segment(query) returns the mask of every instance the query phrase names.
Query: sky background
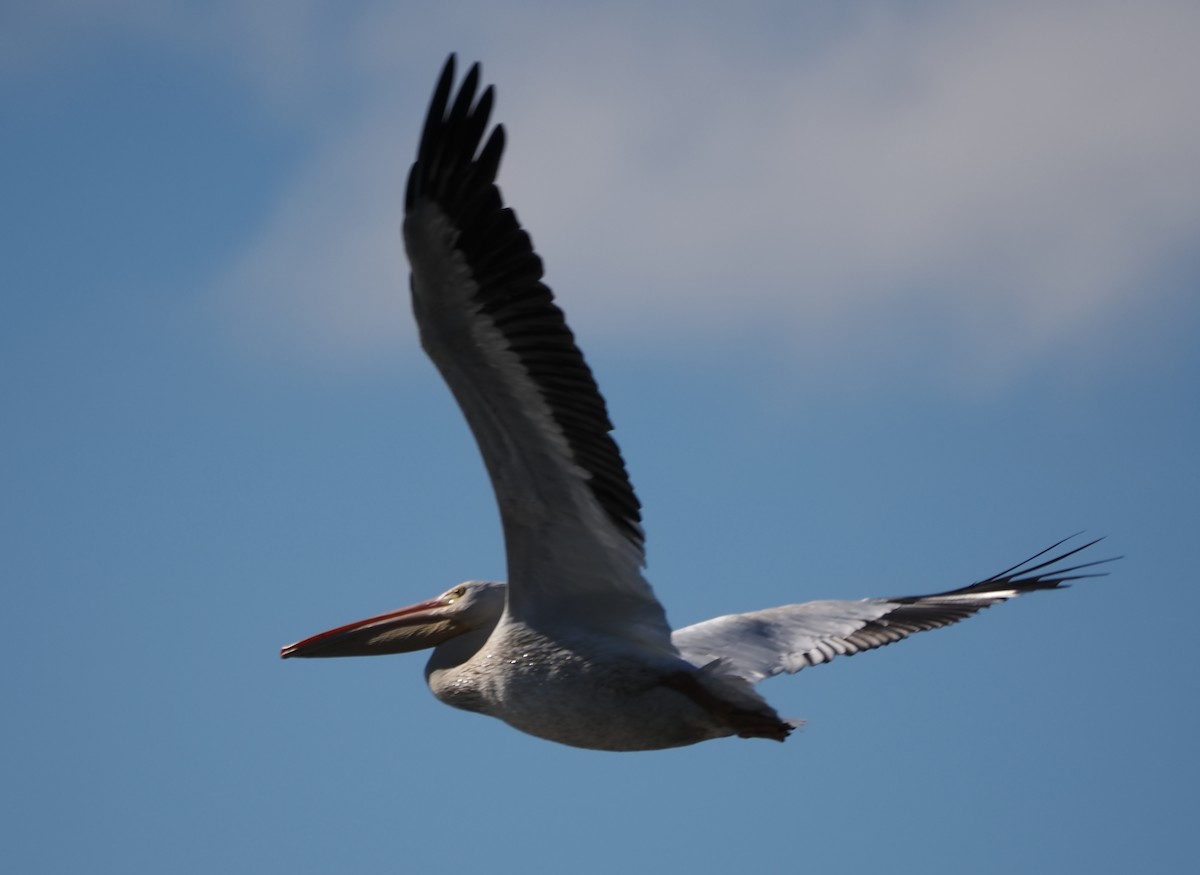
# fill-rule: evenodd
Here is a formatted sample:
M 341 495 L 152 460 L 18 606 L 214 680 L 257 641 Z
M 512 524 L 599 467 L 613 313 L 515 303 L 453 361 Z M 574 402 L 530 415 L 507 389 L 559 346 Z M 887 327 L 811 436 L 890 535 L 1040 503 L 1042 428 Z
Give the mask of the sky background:
M 16 2 L 0 6 L 0 548 L 5 653 L 0 674 L 0 855 L 11 872 L 212 873 L 646 871 L 1181 872 L 1194 862 L 1197 689 L 1194 649 L 1200 510 L 1200 53 L 1200 5 L 1182 0 L 958 2 L 603 3 Z M 421 656 L 280 663 L 278 647 L 319 630 L 434 595 L 462 579 L 505 575 L 491 490 L 464 423 L 414 338 L 399 231 L 403 183 L 437 72 L 449 51 L 483 63 L 509 135 L 501 188 L 530 232 L 606 397 L 646 515 L 650 577 L 676 625 L 792 601 L 934 592 L 985 577 L 1077 530 L 1108 537 L 1093 555 L 1126 555 L 1109 576 L 997 608 L 954 628 L 764 684 L 779 712 L 810 721 L 785 745 L 729 739 L 665 753 L 611 754 L 562 748 L 437 703 L 424 687 Z

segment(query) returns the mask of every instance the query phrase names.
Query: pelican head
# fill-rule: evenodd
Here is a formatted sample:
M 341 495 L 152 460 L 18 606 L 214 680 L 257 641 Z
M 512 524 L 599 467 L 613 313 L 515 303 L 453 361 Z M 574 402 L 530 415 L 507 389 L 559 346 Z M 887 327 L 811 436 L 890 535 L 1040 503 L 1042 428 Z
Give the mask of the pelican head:
M 281 658 L 298 657 L 307 658 L 381 655 L 415 651 L 434 647 L 450 639 L 495 623 L 504 610 L 506 585 L 492 581 L 467 581 L 430 600 L 328 630 L 282 648 Z

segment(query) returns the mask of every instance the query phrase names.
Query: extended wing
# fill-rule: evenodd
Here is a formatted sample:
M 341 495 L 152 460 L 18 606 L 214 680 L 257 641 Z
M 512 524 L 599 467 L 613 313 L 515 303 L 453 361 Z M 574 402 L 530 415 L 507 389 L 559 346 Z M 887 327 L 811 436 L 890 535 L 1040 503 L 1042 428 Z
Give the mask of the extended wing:
M 724 670 L 754 683 L 781 673 L 792 673 L 826 662 L 839 655 L 851 655 L 902 640 L 917 632 L 944 627 L 969 617 L 983 609 L 1030 591 L 1059 588 L 1068 581 L 1101 575 L 1097 573 L 1074 573 L 1112 560 L 1106 559 L 1065 567 L 1053 567 L 1097 542 L 1093 541 L 1036 564 L 1031 564 L 1063 544 L 1062 540 L 1025 561 L 987 579 L 959 589 L 931 595 L 840 601 L 836 600 L 816 601 L 715 618 L 675 631 L 673 641 L 683 657 L 697 666 L 720 661 Z
M 453 98 L 454 56 L 449 57 L 436 88 L 407 187 L 404 238 L 412 269 L 412 300 L 423 346 L 451 389 L 474 434 L 493 485 L 502 518 L 509 568 L 509 611 L 530 622 L 544 616 L 651 638 L 669 648 L 666 616 L 640 572 L 644 557 L 639 505 L 611 431 L 605 403 L 549 288 L 542 281 L 542 263 L 512 210 L 504 205 L 495 180 L 504 144 L 503 127 L 495 126 L 485 141 L 493 99 L 490 86 L 477 97 L 479 67 L 473 65 Z

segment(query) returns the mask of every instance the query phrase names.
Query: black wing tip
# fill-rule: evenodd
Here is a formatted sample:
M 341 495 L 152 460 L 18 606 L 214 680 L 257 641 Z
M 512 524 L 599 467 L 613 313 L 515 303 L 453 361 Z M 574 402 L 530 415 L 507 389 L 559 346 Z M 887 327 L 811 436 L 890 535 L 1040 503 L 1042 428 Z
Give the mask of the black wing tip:
M 1065 566 L 1060 565 L 1063 561 L 1095 545 L 1105 538 L 1099 537 L 1042 560 L 1038 560 L 1083 534 L 1081 531 L 1060 540 L 1024 560 L 989 577 L 963 587 L 926 596 L 893 598 L 887 600 L 909 605 L 949 597 L 976 596 L 985 601 L 992 593 L 995 601 L 1001 601 L 1012 596 L 1014 590 L 1019 594 L 1041 590 L 1065 589 L 1073 581 L 1107 576 L 1108 571 L 1085 571 L 1124 558 L 1116 556 Z
M 405 195 L 405 209 L 410 212 L 421 198 L 429 199 L 451 209 L 471 193 L 454 189 L 454 181 L 469 180 L 471 190 L 494 183 L 504 142 L 503 132 L 495 139 L 495 127 L 484 148 L 485 155 L 480 154 L 495 98 L 494 87 L 489 85 L 479 92 L 482 75 L 480 62 L 473 63 L 456 87 L 457 54 L 452 52 L 448 56 L 442 68 L 429 103 L 419 141 L 416 160 L 409 174 Z
M 1104 536 L 1097 537 L 1034 564 L 1040 558 L 1085 533 L 1081 531 L 1060 540 L 1023 561 L 979 583 L 1006 581 L 1012 584 L 1043 584 L 1042 588 L 1052 588 L 1063 581 L 1105 576 L 1108 572 L 1092 572 L 1071 576 L 1071 572 L 1107 564 L 1125 557 L 1113 556 L 1062 567 L 1063 561 L 1105 540 Z
M 452 51 L 448 55 L 441 72 L 439 76 L 439 85 L 446 82 L 447 88 L 454 82 L 457 59 L 457 53 Z
M 1068 582 L 1106 576 L 1109 571 L 1085 571 L 1120 560 L 1124 556 L 1114 556 L 1063 566 L 1064 561 L 1105 540 L 1103 536 L 1094 538 L 1084 543 L 1056 553 L 1059 548 L 1085 533 L 1081 531 L 1060 540 L 1016 564 L 1000 572 L 954 592 L 965 594 L 973 592 L 985 593 L 993 590 L 1014 589 L 1021 593 L 1033 591 L 1066 588 Z M 1049 558 L 1041 559 L 1048 554 L 1054 554 Z

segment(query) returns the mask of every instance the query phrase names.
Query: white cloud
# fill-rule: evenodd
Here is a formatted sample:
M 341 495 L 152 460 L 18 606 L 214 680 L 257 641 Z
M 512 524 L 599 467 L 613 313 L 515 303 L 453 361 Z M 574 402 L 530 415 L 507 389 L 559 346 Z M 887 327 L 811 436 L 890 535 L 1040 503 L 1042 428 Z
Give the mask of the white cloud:
M 401 339 L 410 347 L 411 320 L 406 311 L 407 269 L 400 241 L 400 223 L 406 166 L 396 157 L 394 144 L 403 138 L 398 124 L 376 117 L 319 151 L 279 205 L 272 219 L 246 249 L 224 279 L 221 294 L 235 336 L 242 346 L 259 351 L 268 359 L 282 350 L 287 357 L 315 355 L 327 365 L 344 365 L 378 357 L 381 351 L 395 352 Z
M 658 7 L 629 6 L 622 14 L 526 3 L 495 13 L 446 10 L 442 21 L 418 20 L 397 4 L 363 5 L 351 19 L 332 21 L 309 6 L 284 29 L 277 14 L 228 4 L 191 38 L 233 54 L 271 111 L 288 110 L 304 89 L 334 80 L 363 97 L 326 126 L 311 99 L 302 125 L 317 141 L 312 158 L 222 282 L 230 317 L 249 341 L 352 364 L 408 341 L 405 271 L 397 237 L 403 178 L 444 45 L 485 61 L 485 76 L 499 87 L 498 117 L 510 130 L 501 183 L 547 261 L 549 277 L 589 344 L 641 336 L 687 348 L 731 336 L 765 336 L 810 362 L 850 346 L 860 351 L 927 344 L 931 355 L 977 373 L 1005 374 L 1059 346 L 1113 335 L 1135 299 L 1154 306 L 1153 278 L 1195 238 L 1200 222 L 1200 105 L 1191 93 L 1200 77 L 1200 9 L 1193 2 L 1048 1 L 999 3 L 859 4 L 837 16 L 767 4 L 669 17 Z
M 798 346 L 821 353 L 867 337 L 920 338 L 924 319 L 943 323 L 942 337 L 958 336 L 955 352 L 982 357 L 981 368 L 1000 367 L 1114 323 L 1125 301 L 1153 299 L 1148 279 L 1200 229 L 1200 176 L 1192 169 L 1200 147 L 1200 107 L 1188 94 L 1200 71 L 1195 45 L 1200 33 L 1200 10 L 1180 4 L 1058 4 L 973 5 L 912 20 L 875 16 L 818 55 L 787 65 L 750 56 L 719 57 L 706 68 L 686 52 L 668 57 L 696 73 L 701 88 L 681 88 L 676 77 L 640 71 L 630 78 L 653 84 L 652 100 L 673 106 L 662 115 L 627 105 L 638 89 L 623 81 L 609 90 L 556 76 L 553 94 L 569 89 L 588 95 L 573 106 L 567 98 L 531 99 L 538 115 L 552 120 L 569 141 L 523 143 L 522 131 L 538 128 L 525 113 L 513 127 L 509 178 L 533 204 L 550 203 L 540 244 L 554 264 L 565 263 L 594 291 L 589 320 L 617 320 L 636 312 L 649 330 L 670 337 L 669 321 L 688 312 L 697 331 L 723 332 L 749 322 L 783 324 Z M 619 142 L 588 148 L 596 122 Z M 574 156 L 556 178 L 550 148 Z M 662 144 L 675 135 L 671 157 Z

